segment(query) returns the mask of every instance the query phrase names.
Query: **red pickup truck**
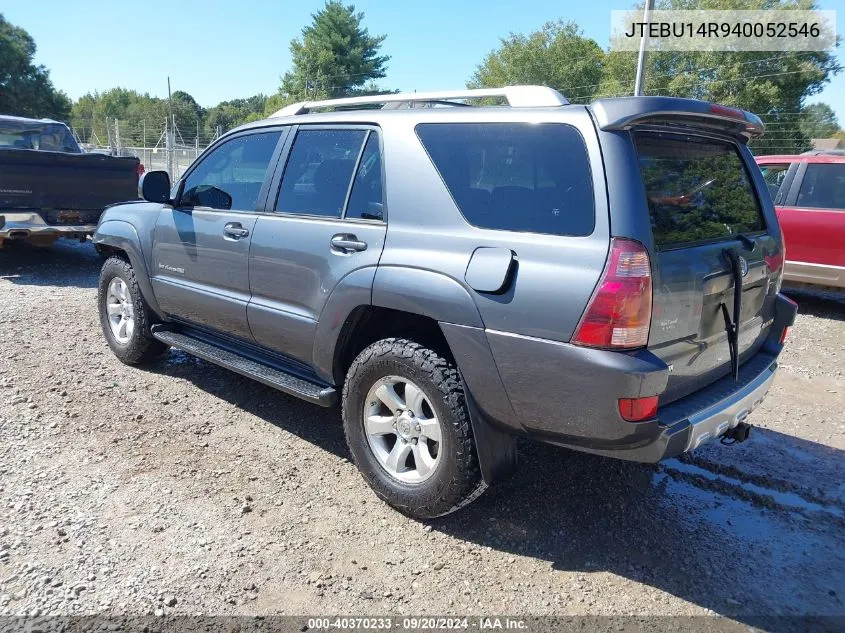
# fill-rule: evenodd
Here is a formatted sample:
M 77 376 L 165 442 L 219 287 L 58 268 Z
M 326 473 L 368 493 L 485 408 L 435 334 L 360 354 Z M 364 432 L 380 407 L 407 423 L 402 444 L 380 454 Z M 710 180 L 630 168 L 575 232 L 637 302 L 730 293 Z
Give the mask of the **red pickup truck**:
M 772 196 L 783 233 L 786 249 L 784 281 L 806 283 L 845 289 L 845 152 L 827 151 L 812 151 L 797 155 L 777 155 L 761 156 L 756 159 Z

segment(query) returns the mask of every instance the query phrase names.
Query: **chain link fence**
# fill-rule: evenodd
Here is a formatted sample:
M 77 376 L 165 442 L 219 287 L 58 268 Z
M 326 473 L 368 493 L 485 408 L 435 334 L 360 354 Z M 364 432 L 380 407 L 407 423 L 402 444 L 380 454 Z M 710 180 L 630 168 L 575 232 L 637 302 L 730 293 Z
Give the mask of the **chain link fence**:
M 161 147 L 123 147 L 117 148 L 87 144 L 83 144 L 83 148 L 86 152 L 128 157 L 133 156 L 138 158 L 146 171 L 153 171 L 157 170 L 168 171 L 172 181 L 177 180 L 205 149 L 205 147 L 177 146 L 172 149 L 172 171 L 168 167 L 168 149 Z

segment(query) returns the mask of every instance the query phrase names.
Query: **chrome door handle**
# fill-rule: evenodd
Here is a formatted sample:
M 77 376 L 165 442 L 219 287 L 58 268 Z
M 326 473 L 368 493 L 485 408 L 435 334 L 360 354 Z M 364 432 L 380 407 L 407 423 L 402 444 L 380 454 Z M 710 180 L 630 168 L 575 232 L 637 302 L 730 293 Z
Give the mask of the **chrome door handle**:
M 243 228 L 241 224 L 236 222 L 228 223 L 224 226 L 223 231 L 224 235 L 229 238 L 238 239 L 245 237 L 249 235 L 249 229 Z
M 333 249 L 341 251 L 345 253 L 358 252 L 363 251 L 367 249 L 367 243 L 359 240 L 355 235 L 345 234 L 337 234 L 331 238 L 331 246 Z

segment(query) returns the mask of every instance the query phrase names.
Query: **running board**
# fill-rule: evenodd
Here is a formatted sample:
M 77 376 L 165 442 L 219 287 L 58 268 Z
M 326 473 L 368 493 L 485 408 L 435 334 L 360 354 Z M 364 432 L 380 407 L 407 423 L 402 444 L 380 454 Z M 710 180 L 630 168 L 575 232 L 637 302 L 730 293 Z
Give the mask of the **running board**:
M 156 339 L 173 347 L 255 380 L 288 394 L 325 407 L 333 406 L 337 400 L 337 391 L 332 387 L 321 385 L 288 373 L 283 370 L 251 359 L 229 350 L 180 332 L 153 326 L 152 333 Z

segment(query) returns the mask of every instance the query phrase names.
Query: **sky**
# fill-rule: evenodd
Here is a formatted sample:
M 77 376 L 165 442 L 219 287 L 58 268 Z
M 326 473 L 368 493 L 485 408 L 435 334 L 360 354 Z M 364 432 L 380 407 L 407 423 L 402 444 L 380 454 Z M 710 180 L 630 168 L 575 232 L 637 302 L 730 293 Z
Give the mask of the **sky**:
M 38 48 L 35 61 L 48 67 L 54 84 L 74 99 L 88 92 L 101 91 L 118 86 L 166 97 L 168 75 L 173 89 L 188 92 L 203 106 L 212 106 L 223 100 L 277 92 L 281 76 L 290 66 L 289 44 L 324 4 L 323 0 L 121 0 L 3 0 L 0 10 L 11 23 L 25 28 L 34 38 Z M 419 2 L 388 0 L 346 0 L 365 13 L 364 24 L 372 34 L 388 34 L 382 49 L 389 57 L 387 77 L 379 82 L 383 87 L 410 90 L 462 89 L 480 61 L 510 33 L 525 33 L 539 29 L 544 22 L 559 18 L 574 21 L 604 48 L 609 44 L 610 10 L 631 8 L 633 0 L 590 0 L 577 2 L 558 0 L 426 0 Z M 808 102 L 825 101 L 835 110 L 841 124 L 845 126 L 845 71 Z M 845 9 L 844 0 L 819 0 L 821 9 Z M 838 31 L 845 31 L 845 11 L 840 11 Z M 845 47 L 839 47 L 839 61 L 845 66 Z

